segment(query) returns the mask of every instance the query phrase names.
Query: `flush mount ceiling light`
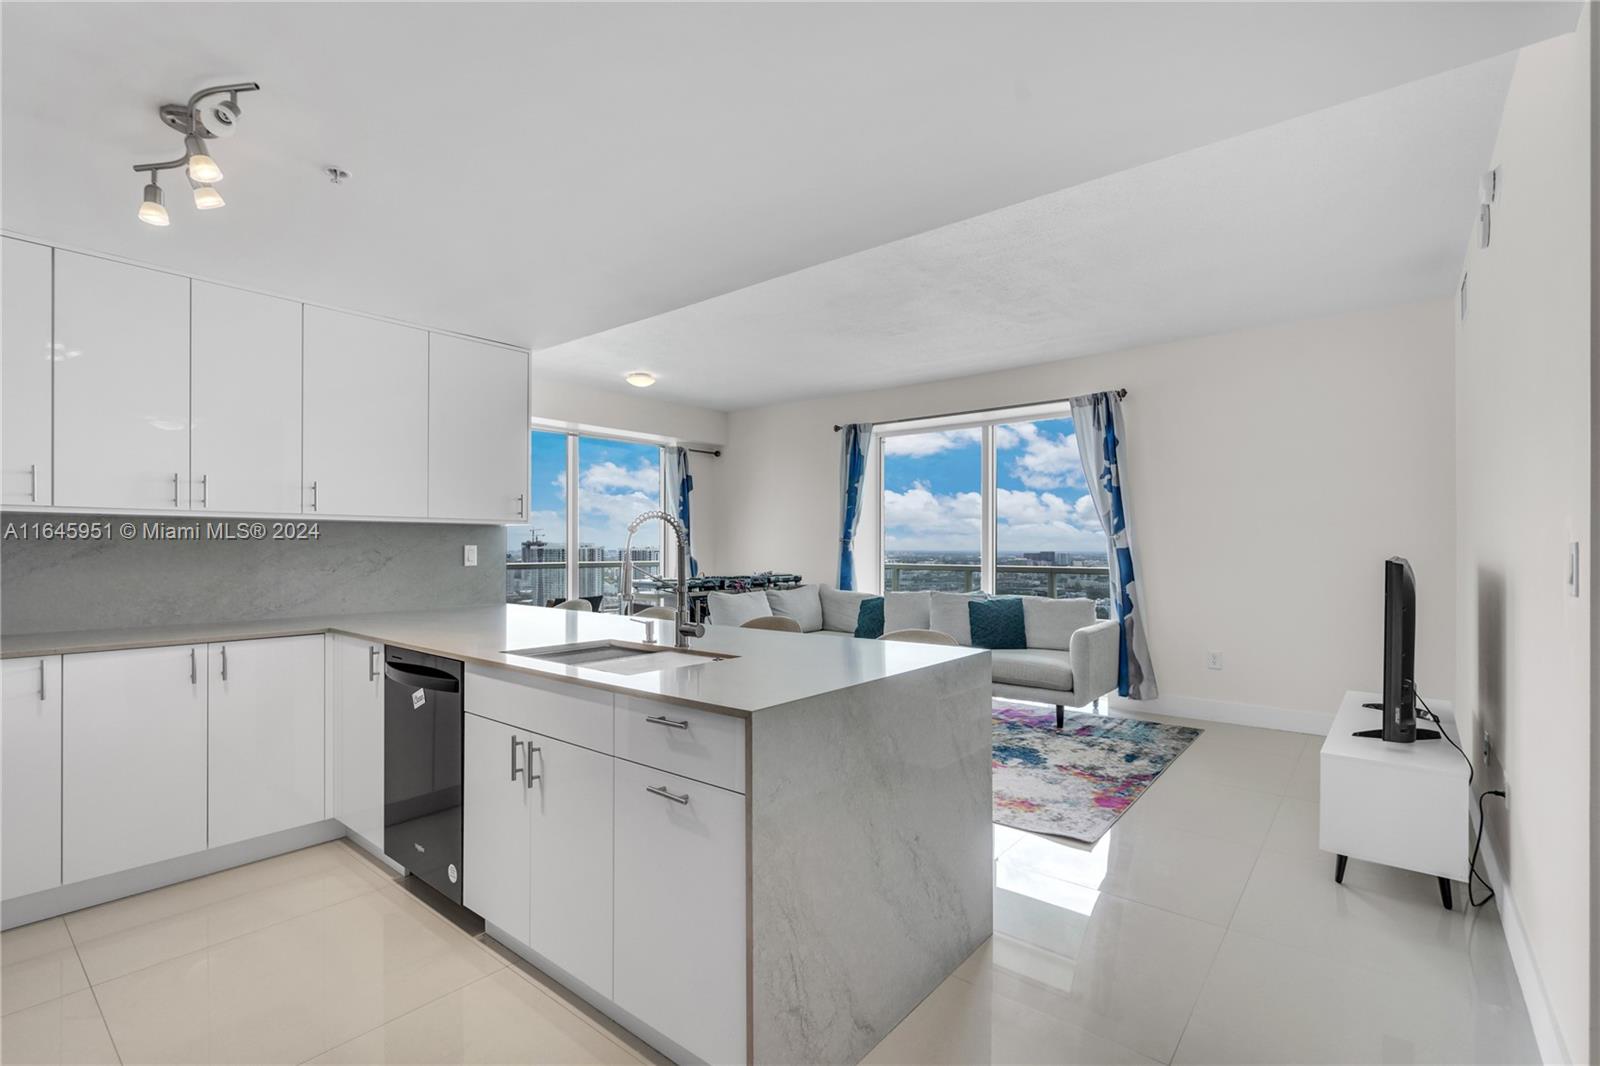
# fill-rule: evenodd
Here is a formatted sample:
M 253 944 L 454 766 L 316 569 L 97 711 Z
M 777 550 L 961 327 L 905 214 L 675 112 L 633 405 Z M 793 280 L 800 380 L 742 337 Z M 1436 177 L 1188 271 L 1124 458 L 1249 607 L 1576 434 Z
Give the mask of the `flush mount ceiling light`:
M 634 371 L 626 374 L 625 377 L 626 382 L 636 387 L 644 388 L 652 386 L 656 380 L 653 374 L 643 371 Z
M 140 220 L 152 225 L 165 226 L 171 223 L 156 178 L 161 171 L 184 168 L 191 185 L 195 207 L 201 211 L 224 207 L 225 201 L 214 185 L 223 179 L 223 171 L 207 149 L 206 140 L 231 137 L 237 130 L 241 112 L 238 102 L 239 94 L 260 90 L 256 82 L 242 82 L 211 87 L 198 91 L 184 104 L 164 104 L 158 112 L 166 125 L 183 135 L 184 155 L 172 160 L 134 165 L 133 171 L 150 175 L 138 214 Z M 207 104 L 222 95 L 228 99 Z

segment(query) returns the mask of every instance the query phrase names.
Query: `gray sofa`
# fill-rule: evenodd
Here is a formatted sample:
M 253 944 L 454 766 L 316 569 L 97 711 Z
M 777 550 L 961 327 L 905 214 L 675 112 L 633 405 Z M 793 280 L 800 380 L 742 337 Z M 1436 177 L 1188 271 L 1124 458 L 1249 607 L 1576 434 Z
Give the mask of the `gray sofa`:
M 1022 597 L 1027 647 L 991 649 L 992 692 L 999 697 L 1055 704 L 1058 726 L 1064 721 L 1064 708 L 1092 705 L 1116 689 L 1118 676 L 1119 628 L 1115 620 L 1097 620 L 1090 600 Z M 790 590 L 742 593 L 710 593 L 709 622 L 713 625 L 741 625 L 752 618 L 776 615 L 793 619 L 804 633 L 851 637 L 857 636 L 863 602 L 879 598 L 869 593 L 839 591 L 827 586 L 809 585 Z M 883 595 L 882 633 L 906 629 L 931 629 L 948 634 L 960 644 L 972 647 L 967 604 L 979 594 L 891 592 Z

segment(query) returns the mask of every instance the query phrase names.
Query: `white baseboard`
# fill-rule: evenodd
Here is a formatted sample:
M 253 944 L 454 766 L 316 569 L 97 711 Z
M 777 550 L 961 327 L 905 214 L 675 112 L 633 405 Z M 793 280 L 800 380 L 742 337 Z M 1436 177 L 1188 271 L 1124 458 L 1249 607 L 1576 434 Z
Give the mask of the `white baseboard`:
M 1494 890 L 1503 930 L 1537 1043 L 1541 1060 L 1548 1064 L 1565 1064 L 1573 1061 L 1563 1037 L 1535 959 L 1514 896 L 1504 880 L 1503 869 L 1492 839 L 1486 832 L 1483 839 L 1481 872 Z
M 1136 717 L 1142 713 L 1326 736 L 1334 718 L 1334 711 L 1309 711 L 1181 696 L 1169 696 L 1151 700 L 1133 700 L 1114 695 L 1109 697 L 1110 705 L 1120 713 Z

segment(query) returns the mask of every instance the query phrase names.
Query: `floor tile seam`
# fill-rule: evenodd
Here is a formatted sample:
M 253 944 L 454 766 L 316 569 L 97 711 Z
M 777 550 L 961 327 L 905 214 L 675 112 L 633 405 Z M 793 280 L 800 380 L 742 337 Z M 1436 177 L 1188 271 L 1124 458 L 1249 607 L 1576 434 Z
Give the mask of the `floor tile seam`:
M 100 1022 L 111 1044 L 119 1065 L 125 1062 L 110 1023 L 99 1001 L 93 982 L 89 980 L 87 969 L 84 965 L 77 944 L 70 927 L 63 918 L 62 923 L 84 975 L 87 988 L 95 1005 Z

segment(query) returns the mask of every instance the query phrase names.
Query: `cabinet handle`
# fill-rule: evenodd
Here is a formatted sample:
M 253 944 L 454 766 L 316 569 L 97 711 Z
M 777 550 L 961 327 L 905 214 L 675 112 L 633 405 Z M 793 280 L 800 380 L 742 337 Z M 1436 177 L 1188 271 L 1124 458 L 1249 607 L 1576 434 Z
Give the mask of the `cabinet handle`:
M 531 769 L 533 756 L 536 753 L 541 753 L 541 765 L 542 763 L 542 748 L 527 742 L 525 759 L 526 765 L 525 782 L 526 788 L 531 789 L 535 780 L 542 780 L 542 773 L 534 774 Z
M 378 649 L 374 646 L 369 646 L 369 680 L 376 680 L 377 676 L 375 666 L 375 662 Z
M 174 472 L 173 479 L 173 504 L 176 508 L 180 505 L 179 500 L 179 474 Z
M 310 509 L 314 511 L 318 510 L 318 481 L 313 481 L 310 485 L 311 498 L 310 503 Z
M 195 648 L 191 647 L 191 685 L 197 685 L 197 661 Z
M 674 729 L 687 730 L 690 723 L 686 720 L 677 720 L 668 718 L 664 716 L 649 716 L 645 720 L 648 724 L 654 724 Z
M 519 494 L 517 498 L 519 502 L 516 514 L 517 517 L 523 517 L 525 513 L 526 503 L 526 494 Z
M 46 700 L 46 661 L 42 658 L 39 663 L 39 685 L 38 694 L 40 702 Z
M 201 487 L 202 491 L 201 496 L 200 505 L 203 509 L 208 506 L 208 475 L 202 475 L 201 480 Z
M 227 656 L 226 645 L 221 645 L 221 675 L 220 679 L 225 682 L 228 678 Z
M 512 734 L 511 741 L 511 780 L 514 782 L 523 771 L 517 764 L 517 757 L 521 744 L 518 736 Z
M 663 786 L 647 786 L 645 790 L 648 792 L 682 805 L 686 805 L 690 802 L 690 797 L 687 793 L 682 795 L 674 794 Z
M 30 464 L 30 502 L 36 502 L 37 498 L 37 464 Z

